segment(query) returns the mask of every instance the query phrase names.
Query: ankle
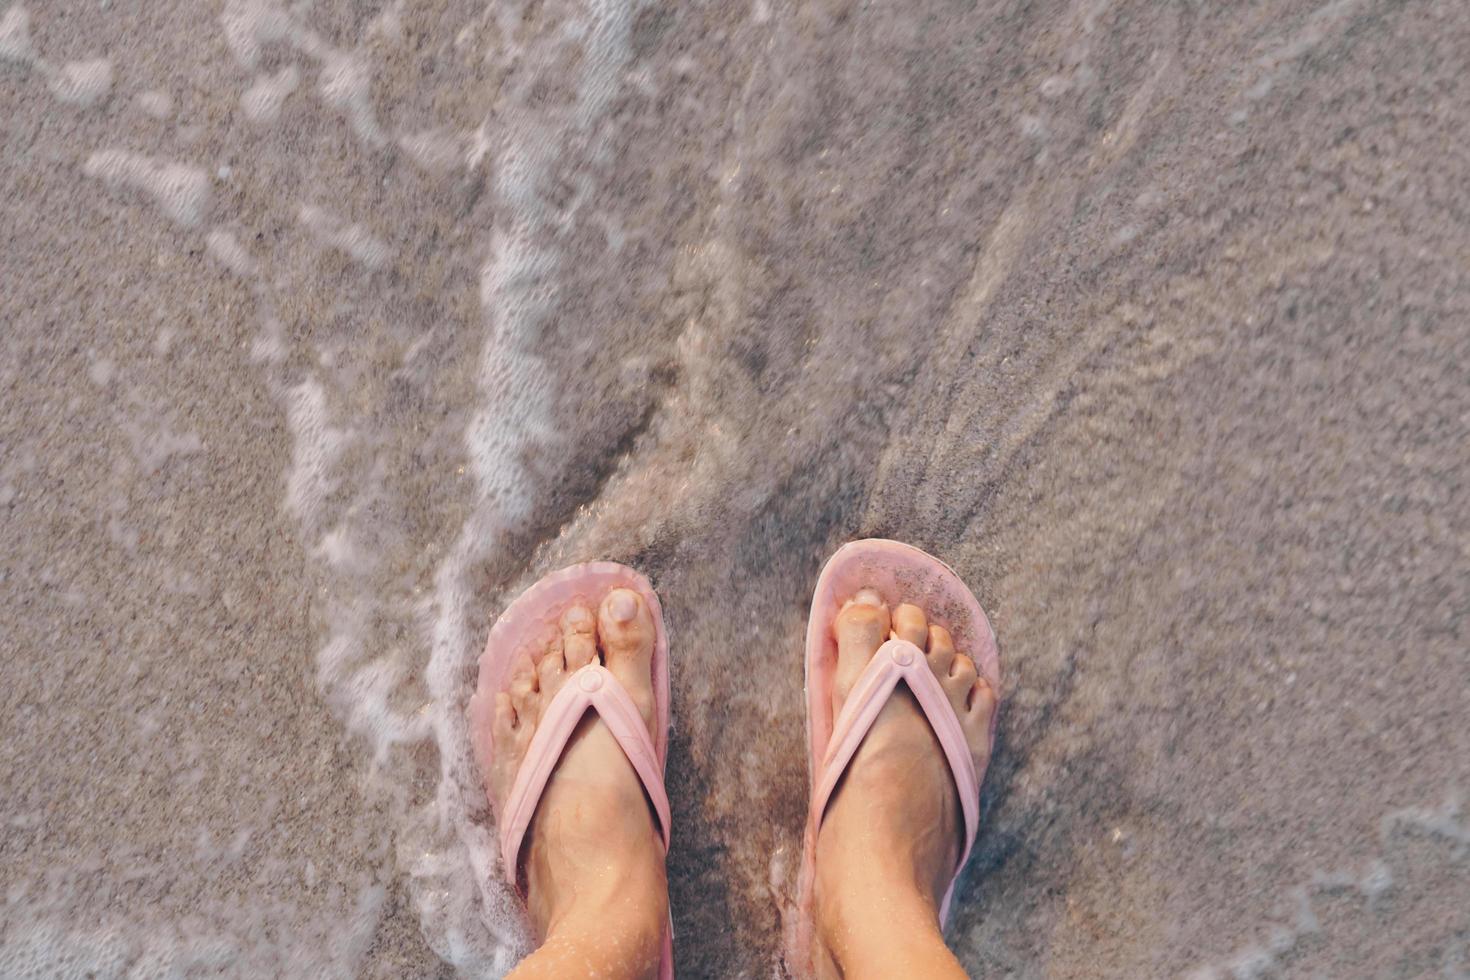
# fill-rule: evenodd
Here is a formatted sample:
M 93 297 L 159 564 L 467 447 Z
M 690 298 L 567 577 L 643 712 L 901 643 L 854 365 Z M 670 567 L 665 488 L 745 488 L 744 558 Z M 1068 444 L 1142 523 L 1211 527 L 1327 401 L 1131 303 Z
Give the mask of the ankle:
M 838 975 L 846 977 L 911 975 L 917 961 L 932 956 L 937 962 L 952 963 L 953 959 L 944 944 L 935 903 L 909 876 L 891 875 L 881 879 L 876 874 L 863 883 L 850 882 L 835 891 L 818 894 L 818 927 L 820 941 Z
M 640 909 L 629 911 L 620 899 L 601 908 L 579 905 L 560 912 L 534 953 L 518 965 L 510 980 L 551 980 L 573 975 L 587 975 L 618 980 L 653 980 L 657 975 L 661 956 L 667 909 L 656 923 Z
M 631 951 L 633 960 L 641 960 L 640 951 L 653 950 L 655 963 L 669 914 L 666 877 L 662 863 L 640 862 L 635 865 L 607 869 L 605 874 L 590 875 L 578 882 L 575 888 L 552 899 L 543 892 L 540 900 L 533 884 L 529 903 L 533 921 L 545 944 L 557 943 L 565 945 L 575 940 L 581 946 L 590 940 L 605 947 Z
M 542 801 L 553 804 L 537 812 L 524 860 L 530 917 L 539 937 L 550 937 L 566 924 L 578 929 L 610 919 L 627 923 L 631 933 L 660 929 L 668 913 L 667 885 L 663 851 L 658 838 L 650 832 L 649 817 L 640 791 L 636 797 L 619 786 L 606 802 L 590 808 L 555 796 L 569 786 L 565 781 L 549 790 Z M 596 820 L 587 819 L 588 810 L 600 814 Z M 586 786 L 575 786 L 586 795 Z

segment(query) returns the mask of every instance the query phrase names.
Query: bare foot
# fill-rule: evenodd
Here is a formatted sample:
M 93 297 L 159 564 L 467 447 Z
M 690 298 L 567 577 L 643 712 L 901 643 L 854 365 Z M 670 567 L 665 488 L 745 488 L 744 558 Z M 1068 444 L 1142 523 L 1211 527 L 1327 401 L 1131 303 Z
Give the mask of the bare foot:
M 861 743 L 828 806 L 817 841 L 816 903 L 819 976 L 964 976 L 939 934 L 938 909 L 963 847 L 963 817 L 955 786 L 939 743 L 912 694 L 900 684 Z M 929 622 L 918 606 L 902 604 L 890 612 L 875 591 L 863 590 L 839 613 L 834 624 L 839 656 L 833 686 L 834 717 L 878 648 L 893 634 L 920 647 L 956 711 L 978 771 L 988 763 L 990 722 L 997 698 L 968 656 L 956 651 L 949 632 Z
M 521 864 L 530 915 L 542 947 L 518 967 L 515 977 L 589 975 L 604 977 L 644 977 L 656 974 L 667 915 L 667 891 L 663 855 L 650 808 L 635 770 L 601 720 L 590 711 L 571 737 L 537 807 L 522 848 Z M 604 597 L 595 614 L 585 606 L 573 606 L 563 615 L 561 636 L 544 649 L 531 651 L 514 667 L 509 691 L 498 695 L 494 717 L 496 753 L 490 780 L 498 808 L 503 807 L 543 710 L 575 671 L 597 660 L 616 676 L 651 726 L 654 714 L 651 663 L 656 634 L 651 612 L 637 592 L 617 588 Z

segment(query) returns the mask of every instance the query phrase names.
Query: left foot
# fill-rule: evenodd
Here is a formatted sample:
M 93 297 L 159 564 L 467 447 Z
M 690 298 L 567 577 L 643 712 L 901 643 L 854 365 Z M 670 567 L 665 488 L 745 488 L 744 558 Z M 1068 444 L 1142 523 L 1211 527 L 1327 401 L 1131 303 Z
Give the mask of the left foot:
M 516 975 L 652 976 L 657 969 L 668 905 L 663 851 L 641 783 L 626 755 L 596 713 L 588 711 L 567 744 L 537 806 L 521 850 L 528 909 L 542 947 L 519 968 Z M 492 766 L 491 790 L 501 811 L 545 707 L 576 671 L 597 660 L 619 679 L 651 729 L 655 710 L 650 667 L 656 635 L 651 612 L 637 591 L 615 588 L 604 597 L 595 611 L 576 604 L 563 613 L 560 636 L 543 648 L 526 651 L 513 668 L 509 690 L 497 695 L 494 721 L 496 753 Z

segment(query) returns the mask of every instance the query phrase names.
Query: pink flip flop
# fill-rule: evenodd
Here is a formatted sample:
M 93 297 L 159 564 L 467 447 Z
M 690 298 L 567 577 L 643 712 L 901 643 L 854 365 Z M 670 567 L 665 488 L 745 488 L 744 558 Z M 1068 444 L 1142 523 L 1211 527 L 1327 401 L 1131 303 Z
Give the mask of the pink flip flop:
M 605 595 L 616 587 L 637 591 L 650 609 L 657 633 L 652 660 L 652 686 L 656 708 L 656 739 L 651 739 L 634 702 L 613 674 L 596 661 L 577 670 L 544 710 L 502 812 L 495 814 L 504 874 L 519 893 L 519 851 L 540 798 L 566 744 L 587 710 L 596 711 L 632 764 L 657 815 L 658 827 L 653 829 L 667 854 L 670 834 L 670 809 L 663 781 L 669 721 L 668 647 L 659 600 L 645 576 L 614 562 L 595 562 L 572 566 L 546 576 L 519 596 L 496 621 L 480 659 L 478 684 L 469 706 L 472 746 L 488 791 L 494 754 L 493 721 L 496 694 L 507 689 L 516 659 L 536 644 L 547 644 L 559 633 L 561 613 L 578 601 L 594 611 Z M 673 976 L 672 925 L 665 929 L 658 977 L 667 980 Z
M 833 624 L 844 603 L 863 588 L 876 589 L 890 608 L 907 601 L 923 608 L 930 622 L 947 628 L 953 636 L 956 650 L 971 657 L 982 677 L 999 696 L 999 656 L 992 628 L 978 601 L 951 568 L 917 548 L 892 540 L 868 539 L 845 544 L 828 561 L 818 579 L 809 618 L 805 649 L 805 665 L 811 794 L 791 951 L 798 976 L 814 971 L 814 885 L 817 834 L 828 802 L 843 772 L 897 685 L 906 682 L 939 739 L 957 788 L 964 817 L 965 846 L 940 907 L 941 927 L 947 921 L 955 880 L 968 859 L 979 825 L 980 785 L 985 772 L 976 772 L 959 720 L 920 649 L 894 636 L 881 646 L 857 682 L 837 718 L 832 718 L 832 687 L 837 655 Z M 989 726 L 992 744 L 999 708 Z

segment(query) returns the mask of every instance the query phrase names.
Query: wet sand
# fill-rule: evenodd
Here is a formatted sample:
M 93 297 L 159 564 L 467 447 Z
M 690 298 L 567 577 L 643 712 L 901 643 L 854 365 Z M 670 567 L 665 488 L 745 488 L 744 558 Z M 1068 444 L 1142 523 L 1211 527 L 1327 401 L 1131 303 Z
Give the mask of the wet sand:
M 1470 782 L 1468 441 L 1470 436 L 1469 10 L 1371 0 L 1221 6 L 1132 2 L 743 5 L 52 3 L 0 6 L 0 829 L 0 975 L 439 976 L 501 974 L 525 943 L 498 877 L 462 717 L 487 625 L 521 587 L 564 563 L 603 556 L 637 565 L 661 591 L 674 647 L 672 890 L 681 975 L 769 977 L 777 967 L 780 908 L 793 891 L 805 793 L 799 652 L 808 593 L 825 556 L 853 536 L 899 537 L 946 557 L 982 598 L 999 634 L 1007 697 L 976 856 L 961 892 L 952 941 L 976 976 L 1456 977 L 1470 969 L 1470 830 L 1459 804 Z

